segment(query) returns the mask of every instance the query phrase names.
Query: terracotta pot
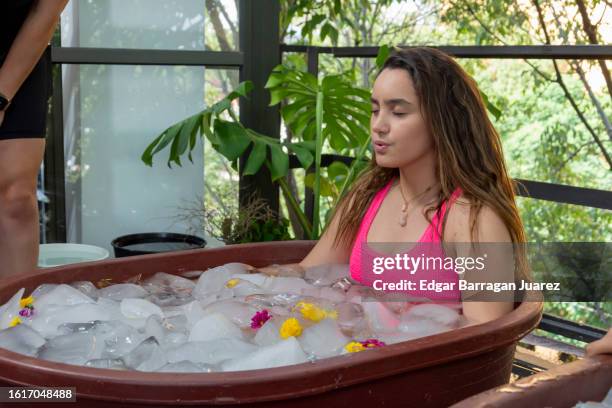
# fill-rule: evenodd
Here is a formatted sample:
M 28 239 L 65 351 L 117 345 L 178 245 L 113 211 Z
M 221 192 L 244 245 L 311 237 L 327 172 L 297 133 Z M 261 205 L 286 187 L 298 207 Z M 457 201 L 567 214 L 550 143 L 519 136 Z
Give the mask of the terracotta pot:
M 28 357 L 0 349 L 0 385 L 75 386 L 77 393 L 77 402 L 87 407 L 112 406 L 120 402 L 128 406 L 187 405 L 229 405 L 250 403 L 259 406 L 291 407 L 356 406 L 397 406 L 444 407 L 482 391 L 508 382 L 516 342 L 537 326 L 542 312 L 541 298 L 519 305 L 513 312 L 496 321 L 358 353 L 326 359 L 317 362 L 255 371 L 195 374 L 173 373 L 153 373 L 107 370 L 68 365 Z M 54 268 L 0 281 L 0 302 L 5 302 L 21 287 L 26 287 L 26 294 L 42 283 L 68 283 L 80 280 L 97 281 L 106 277 L 118 282 L 140 273 L 147 275 L 162 271 L 176 274 L 191 270 L 201 270 L 230 262 L 242 262 L 257 266 L 300 261 L 314 245 L 314 241 L 283 241 L 225 246 L 220 248 L 187 251 L 132 257 Z
M 592 358 L 588 358 L 559 366 L 546 371 L 519 380 L 512 384 L 501 386 L 474 396 L 452 406 L 454 408 L 483 408 L 487 407 L 506 408 L 523 407 L 536 408 L 540 407 L 563 408 L 571 408 L 581 401 L 602 401 L 612 386 L 612 355 L 600 355 Z

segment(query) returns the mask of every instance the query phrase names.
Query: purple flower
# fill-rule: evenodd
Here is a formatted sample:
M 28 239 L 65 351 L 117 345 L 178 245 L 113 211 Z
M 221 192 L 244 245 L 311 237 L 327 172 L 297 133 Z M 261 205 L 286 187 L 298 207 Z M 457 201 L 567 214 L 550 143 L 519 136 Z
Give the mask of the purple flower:
M 271 316 L 268 311 L 269 310 L 263 309 L 265 310 L 257 311 L 251 319 L 251 325 L 250 325 L 252 329 L 258 329 L 262 327 L 264 323 L 268 321 L 271 317 Z
M 367 339 L 361 342 L 361 343 L 365 348 L 369 348 L 380 347 L 387 345 L 385 343 L 376 339 Z
M 29 307 L 26 307 L 19 311 L 19 315 L 23 317 L 31 317 L 33 314 L 33 308 Z

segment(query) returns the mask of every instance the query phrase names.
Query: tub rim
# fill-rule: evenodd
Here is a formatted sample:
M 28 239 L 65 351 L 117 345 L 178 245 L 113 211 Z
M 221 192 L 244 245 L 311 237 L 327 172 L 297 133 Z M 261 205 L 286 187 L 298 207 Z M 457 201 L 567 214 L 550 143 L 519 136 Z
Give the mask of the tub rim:
M 513 406 L 522 398 L 528 401 L 531 393 L 536 393 L 540 395 L 553 391 L 560 386 L 566 386 L 571 387 L 577 376 L 586 377 L 591 377 L 602 372 L 612 372 L 612 354 L 604 354 L 584 358 L 568 363 L 562 364 L 545 371 L 522 378 L 511 384 L 506 384 L 480 393 L 463 400 L 451 406 L 451 408 L 482 408 L 494 406 Z M 583 396 L 576 396 L 574 404 L 583 399 Z M 550 382 L 557 380 L 557 384 Z

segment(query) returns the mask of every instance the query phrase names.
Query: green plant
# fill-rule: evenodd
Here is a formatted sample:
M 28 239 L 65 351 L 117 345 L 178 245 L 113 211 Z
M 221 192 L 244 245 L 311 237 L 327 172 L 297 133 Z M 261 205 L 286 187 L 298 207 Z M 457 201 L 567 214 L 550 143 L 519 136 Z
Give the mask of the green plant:
M 241 124 L 232 106 L 233 101 L 241 96 L 245 98 L 252 88 L 252 82 L 243 82 L 231 93 L 210 107 L 171 126 L 153 140 L 142 155 L 143 162 L 151 167 L 154 155 L 170 145 L 170 151 L 167 163 L 181 165 L 181 157 L 187 153 L 189 159 L 199 137 L 206 136 L 215 150 L 232 162 L 232 166 L 236 171 L 238 158 L 245 152 L 249 151 L 242 175 L 254 175 L 264 164 L 270 171 L 272 180 L 278 183 L 288 204 L 297 216 L 302 228 L 311 239 L 317 239 L 320 233 L 319 198 L 323 188 L 325 195 L 334 190 L 336 198 L 340 198 L 364 164 L 363 158 L 368 148 L 369 92 L 352 86 L 340 75 L 326 77 L 319 81 L 314 76 L 279 65 L 273 71 L 266 85 L 271 94 L 271 105 L 278 104 L 284 97 L 290 102 L 281 109 L 284 120 L 300 141 L 288 143 L 257 132 Z M 289 153 L 295 154 L 304 170 L 314 165 L 314 177 L 308 178 L 315 195 L 315 209 L 312 220 L 308 219 L 291 193 L 285 179 L 289 169 Z M 353 152 L 357 159 L 349 166 L 334 163 L 327 172 L 328 178 L 322 178 L 321 165 L 321 153 L 326 142 L 331 148 L 348 153 Z M 332 184 L 338 187 L 331 189 Z
M 197 199 L 186 203 L 178 208 L 179 212 L 177 216 L 173 217 L 175 221 L 189 225 L 189 232 L 193 233 L 202 230 L 212 237 L 227 244 L 284 240 L 291 239 L 289 232 L 289 220 L 280 216 L 269 207 L 264 199 L 252 196 L 244 207 L 239 209 L 235 206 L 208 208 L 202 199 Z
M 275 105 L 286 99 L 287 103 L 281 110 L 283 119 L 294 135 L 305 142 L 314 142 L 315 148 L 314 172 L 309 174 L 304 183 L 313 189 L 314 203 L 311 234 L 312 239 L 318 238 L 320 229 L 319 198 L 323 196 L 330 196 L 337 200 L 342 196 L 364 163 L 363 158 L 369 146 L 369 138 L 370 92 L 353 86 L 349 82 L 343 75 L 330 75 L 319 80 L 311 74 L 291 69 L 280 65 L 273 70 L 266 85 L 271 95 L 270 105 Z M 335 151 L 348 153 L 356 158 L 350 167 L 338 162 L 332 163 L 325 178 L 321 166 L 321 154 L 326 144 Z

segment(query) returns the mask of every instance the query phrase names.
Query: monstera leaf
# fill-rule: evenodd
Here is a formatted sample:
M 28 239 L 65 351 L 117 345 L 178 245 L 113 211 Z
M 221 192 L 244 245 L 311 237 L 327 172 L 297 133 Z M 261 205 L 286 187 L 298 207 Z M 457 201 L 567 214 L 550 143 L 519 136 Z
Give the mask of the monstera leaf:
M 236 161 L 247 149 L 251 148 L 243 171 L 243 175 L 252 175 L 258 172 L 262 165 L 268 163 L 274 181 L 286 175 L 289 167 L 289 155 L 282 150 L 283 146 L 295 154 L 304 168 L 308 168 L 314 160 L 314 142 L 281 143 L 278 139 L 263 135 L 244 127 L 236 118 L 231 107 L 232 101 L 241 96 L 246 97 L 252 88 L 252 83 L 248 81 L 241 83 L 238 87 L 224 98 L 210 107 L 171 126 L 154 139 L 144 152 L 141 158 L 145 164 L 152 166 L 152 157 L 170 145 L 170 150 L 167 163 L 171 167 L 172 163 L 182 166 L 181 157 L 186 153 L 192 162 L 191 154 L 196 144 L 198 137 L 206 136 L 215 150 L 232 162 Z M 219 118 L 224 112 L 228 112 L 235 120 L 229 121 Z
M 322 178 L 321 168 L 321 156 L 323 148 L 327 142 L 331 148 L 337 151 L 356 151 L 369 141 L 370 95 L 368 91 L 354 87 L 343 75 L 332 75 L 319 80 L 310 73 L 294 70 L 279 64 L 272 72 L 266 85 L 271 95 L 270 106 L 275 105 L 284 100 L 288 101 L 280 110 L 286 124 L 295 136 L 305 142 L 314 141 L 315 153 L 314 167 L 316 171 L 308 175 L 305 181 L 307 186 L 312 188 L 315 200 L 313 208 L 312 239 L 318 238 L 319 229 L 319 196 L 337 197 L 338 193 L 329 179 Z
M 213 105 L 169 127 L 153 140 L 142 154 L 141 159 L 145 164 L 152 166 L 153 156 L 170 145 L 170 151 L 167 163 L 170 168 L 173 163 L 182 166 L 180 158 L 187 152 L 189 160 L 193 162 L 192 152 L 196 145 L 197 138 L 205 135 L 209 140 L 214 148 L 230 160 L 234 161 L 248 147 L 247 138 L 244 131 L 236 126 L 228 125 L 229 122 L 214 123 L 226 111 L 231 112 L 231 102 L 241 96 L 246 97 L 253 87 L 252 82 L 247 81 L 239 84 L 237 88 L 225 97 Z
M 335 150 L 339 150 L 349 147 L 359 147 L 369 136 L 370 104 L 370 92 L 353 86 L 344 75 L 336 75 L 328 76 L 319 81 L 310 73 L 290 69 L 280 65 L 273 70 L 266 85 L 271 95 L 270 106 L 276 105 L 286 98 L 287 104 L 280 109 L 284 120 L 294 135 L 304 140 L 315 140 L 317 128 L 316 124 L 317 98 L 322 96 L 322 133 L 323 141 L 329 141 L 331 147 Z

